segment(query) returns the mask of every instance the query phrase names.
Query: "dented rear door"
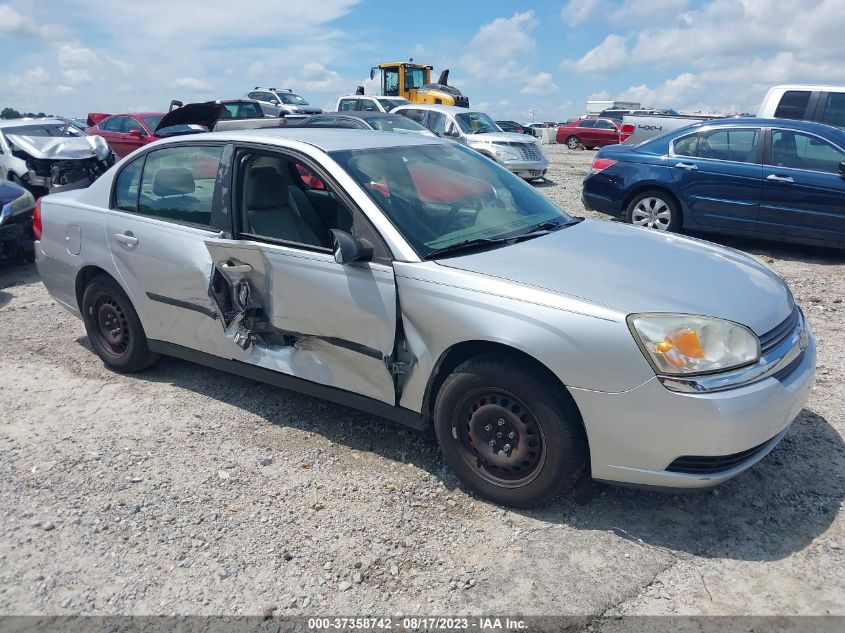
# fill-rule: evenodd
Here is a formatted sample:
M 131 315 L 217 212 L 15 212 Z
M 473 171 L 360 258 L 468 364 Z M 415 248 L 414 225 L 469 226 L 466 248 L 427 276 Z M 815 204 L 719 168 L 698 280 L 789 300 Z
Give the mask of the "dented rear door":
M 255 241 L 214 239 L 205 241 L 214 267 L 208 294 L 218 310 L 220 327 L 218 352 L 222 355 L 323 385 L 370 397 L 389 404 L 395 404 L 395 388 L 391 365 L 397 326 L 396 290 L 392 266 L 374 262 L 363 262 L 345 266 L 338 264 L 330 253 Z

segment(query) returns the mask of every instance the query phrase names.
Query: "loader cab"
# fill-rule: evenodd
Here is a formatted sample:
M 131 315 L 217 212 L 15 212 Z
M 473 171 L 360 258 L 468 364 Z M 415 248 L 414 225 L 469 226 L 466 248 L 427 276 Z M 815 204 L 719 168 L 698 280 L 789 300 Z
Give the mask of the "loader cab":
M 411 91 L 417 91 L 430 82 L 430 74 L 433 67 L 424 65 L 404 62 L 384 63 L 378 66 L 382 75 L 382 92 L 383 96 L 402 97 L 414 101 Z

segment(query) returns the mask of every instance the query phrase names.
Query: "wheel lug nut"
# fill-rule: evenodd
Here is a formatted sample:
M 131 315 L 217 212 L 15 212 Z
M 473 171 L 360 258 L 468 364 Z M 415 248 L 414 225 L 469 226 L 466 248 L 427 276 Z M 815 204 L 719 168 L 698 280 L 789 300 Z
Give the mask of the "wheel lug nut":
M 505 453 L 506 452 L 510 451 L 511 447 L 510 444 L 505 444 L 502 449 Z
M 505 422 L 505 420 L 503 419 L 499 419 L 498 422 L 498 426 L 504 426 Z
M 512 431 L 508 434 L 508 438 L 511 439 L 515 438 L 516 433 Z
M 485 431 L 490 432 L 492 429 L 492 425 L 488 424 L 484 427 L 485 429 Z
M 489 446 L 494 447 L 496 443 L 494 439 L 493 441 L 492 439 L 488 442 Z

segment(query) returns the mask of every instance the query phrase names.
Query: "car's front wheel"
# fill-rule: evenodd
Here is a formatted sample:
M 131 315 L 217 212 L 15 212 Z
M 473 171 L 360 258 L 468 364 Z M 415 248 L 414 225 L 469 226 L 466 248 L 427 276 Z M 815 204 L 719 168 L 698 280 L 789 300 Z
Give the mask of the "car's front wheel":
M 466 485 L 482 497 L 503 505 L 526 508 L 546 503 L 573 485 L 583 470 L 587 456 L 587 441 L 580 416 L 570 396 L 552 379 L 528 365 L 494 356 L 485 356 L 469 360 L 457 367 L 445 381 L 436 398 L 434 422 L 435 430 L 444 459 Z
M 87 334 L 92 346 L 105 365 L 114 370 L 122 372 L 136 372 L 147 368 L 159 360 L 159 355 L 150 351 L 141 322 L 129 298 L 120 286 L 108 275 L 97 275 L 87 286 L 83 294 L 82 305 L 83 318 Z
M 632 199 L 625 212 L 624 220 L 631 224 L 661 231 L 678 232 L 681 228 L 682 223 L 680 210 L 672 197 L 659 190 L 648 190 L 639 194 Z

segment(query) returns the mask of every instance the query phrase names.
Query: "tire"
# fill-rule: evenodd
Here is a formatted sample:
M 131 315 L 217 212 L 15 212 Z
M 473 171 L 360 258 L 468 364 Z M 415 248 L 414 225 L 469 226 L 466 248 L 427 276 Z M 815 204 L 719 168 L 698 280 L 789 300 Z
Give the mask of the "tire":
M 88 337 L 95 351 L 107 367 L 116 371 L 127 373 L 138 372 L 151 366 L 160 358 L 159 354 L 150 352 L 145 334 L 137 313 L 127 295 L 114 279 L 106 275 L 98 275 L 91 280 L 85 289 L 82 301 L 83 318 Z
M 673 198 L 664 191 L 657 189 L 652 189 L 641 192 L 634 197 L 626 208 L 623 219 L 627 223 L 664 232 L 679 232 L 682 227 L 682 216 L 677 204 Z
M 444 459 L 465 485 L 480 496 L 498 504 L 520 508 L 539 506 L 555 498 L 574 484 L 584 469 L 588 455 L 587 441 L 580 415 L 570 396 L 554 381 L 527 364 L 496 356 L 482 356 L 467 361 L 455 369 L 442 385 L 435 402 L 434 428 Z
M 578 149 L 581 145 L 580 139 L 576 136 L 570 136 L 566 141 L 567 146 L 570 150 L 574 150 Z

